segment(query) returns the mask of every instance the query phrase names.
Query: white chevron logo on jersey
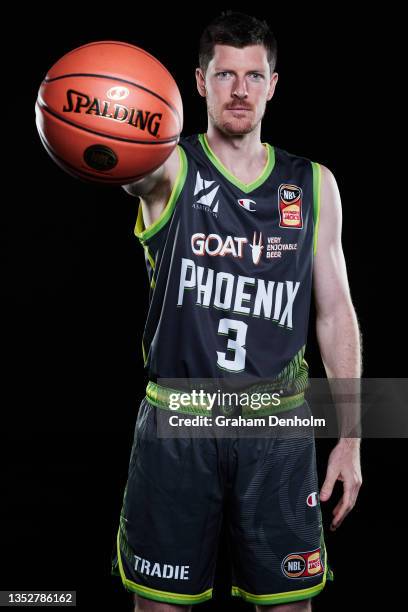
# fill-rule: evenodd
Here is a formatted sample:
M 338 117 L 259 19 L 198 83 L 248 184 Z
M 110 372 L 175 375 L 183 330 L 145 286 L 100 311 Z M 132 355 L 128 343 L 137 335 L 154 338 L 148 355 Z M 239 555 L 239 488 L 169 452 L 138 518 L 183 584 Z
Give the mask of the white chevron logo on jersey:
M 217 214 L 218 212 L 219 200 L 216 201 L 215 205 L 213 205 L 216 196 L 220 186 L 216 184 L 210 191 L 206 191 L 215 183 L 216 182 L 203 179 L 198 170 L 197 172 L 195 189 L 193 195 L 195 196 L 200 193 L 205 191 L 207 193 L 202 193 L 201 197 L 196 201 L 194 207 L 196 204 L 200 204 L 204 206 L 213 213 Z

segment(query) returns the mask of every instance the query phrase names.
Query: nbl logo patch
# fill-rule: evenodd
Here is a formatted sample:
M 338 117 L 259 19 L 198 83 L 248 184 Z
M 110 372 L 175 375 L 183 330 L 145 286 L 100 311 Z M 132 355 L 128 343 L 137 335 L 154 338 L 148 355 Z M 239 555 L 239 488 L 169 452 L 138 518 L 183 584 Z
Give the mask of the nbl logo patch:
M 289 578 L 306 578 L 313 577 L 322 573 L 324 569 L 321 557 L 321 548 L 319 548 L 314 550 L 305 552 L 293 553 L 287 555 L 282 562 L 281 568 L 284 575 Z
M 300 229 L 303 227 L 302 209 L 302 189 L 296 185 L 286 184 L 281 184 L 279 187 L 278 199 L 279 215 L 280 219 L 279 223 L 279 227 L 287 228 Z

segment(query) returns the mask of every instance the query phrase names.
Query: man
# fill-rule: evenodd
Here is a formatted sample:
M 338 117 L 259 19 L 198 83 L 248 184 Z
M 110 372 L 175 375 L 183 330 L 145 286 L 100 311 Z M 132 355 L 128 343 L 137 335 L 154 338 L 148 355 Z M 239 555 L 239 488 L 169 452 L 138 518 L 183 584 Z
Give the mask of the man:
M 233 562 L 232 594 L 254 604 L 257 611 L 311 610 L 311 600 L 333 576 L 327 558 L 317 488 L 314 436 L 292 439 L 167 439 L 156 436 L 159 419 L 169 411 L 170 389 L 160 384 L 160 378 L 239 380 L 244 375 L 260 381 L 269 379 L 283 389 L 281 410 L 291 414 L 309 414 L 303 394 L 307 384 L 307 364 L 304 360 L 312 282 L 317 310 L 317 336 L 328 378 L 357 378 L 361 375 L 358 325 L 350 295 L 341 243 L 341 204 L 334 175 L 324 166 L 261 142 L 261 121 L 277 84 L 275 39 L 266 23 L 241 13 L 226 11 L 203 31 L 196 75 L 198 93 L 207 100 L 208 133 L 184 137 L 160 169 L 144 179 L 123 188 L 140 199 L 135 232 L 145 250 L 150 283 L 150 306 L 143 338 L 143 354 L 150 381 L 138 414 L 112 570 L 135 595 L 135 610 L 170 611 L 184 609 L 211 598 L 219 531 L 225 503 Z M 319 500 L 329 500 L 336 480 L 343 481 L 343 495 L 333 512 L 332 530 L 337 528 L 354 505 L 361 485 L 359 438 L 341 437 L 331 453 Z M 188 404 L 186 414 L 205 414 L 205 409 Z M 271 406 L 263 414 L 273 414 Z

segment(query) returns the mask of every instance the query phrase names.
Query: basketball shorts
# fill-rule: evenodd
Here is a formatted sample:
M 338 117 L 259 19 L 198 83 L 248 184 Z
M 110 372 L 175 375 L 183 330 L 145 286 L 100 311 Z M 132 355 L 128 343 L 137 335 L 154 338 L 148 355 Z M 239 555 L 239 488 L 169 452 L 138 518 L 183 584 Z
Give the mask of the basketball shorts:
M 120 577 L 125 588 L 148 599 L 181 605 L 200 603 L 212 597 L 219 536 L 224 512 L 232 564 L 231 594 L 254 604 L 272 605 L 311 598 L 319 593 L 334 576 L 328 562 L 323 530 L 316 465 L 314 433 L 299 437 L 165 438 L 157 436 L 157 421 L 161 410 L 144 397 L 137 418 L 116 542 L 112 555 L 112 574 Z M 312 416 L 305 400 L 302 405 L 286 412 L 285 417 L 297 415 L 303 418 Z

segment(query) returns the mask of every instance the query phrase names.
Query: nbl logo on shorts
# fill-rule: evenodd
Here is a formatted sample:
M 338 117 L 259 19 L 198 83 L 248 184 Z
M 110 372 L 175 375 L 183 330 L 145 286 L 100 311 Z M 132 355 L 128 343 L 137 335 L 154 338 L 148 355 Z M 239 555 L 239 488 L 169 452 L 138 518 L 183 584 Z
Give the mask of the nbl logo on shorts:
M 302 189 L 296 185 L 286 184 L 281 184 L 279 187 L 278 199 L 279 215 L 280 219 L 279 223 L 279 227 L 285 228 L 300 229 L 303 227 L 302 209 Z
M 322 573 L 323 573 L 323 565 L 321 557 L 321 547 L 312 551 L 292 553 L 287 555 L 282 562 L 281 568 L 284 575 L 289 578 L 306 578 L 313 577 Z

